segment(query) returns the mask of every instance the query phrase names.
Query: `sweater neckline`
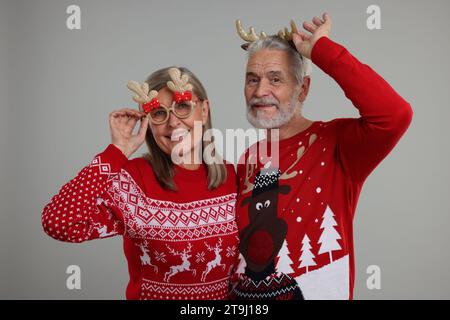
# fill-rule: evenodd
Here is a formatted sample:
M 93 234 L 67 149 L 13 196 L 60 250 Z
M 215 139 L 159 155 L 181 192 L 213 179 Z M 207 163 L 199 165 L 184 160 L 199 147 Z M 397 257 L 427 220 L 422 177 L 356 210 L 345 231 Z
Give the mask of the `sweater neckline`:
M 187 169 L 181 166 L 174 163 L 173 167 L 175 171 L 175 178 L 177 178 L 187 180 L 200 180 L 204 177 L 206 176 L 206 171 L 205 164 L 203 163 L 196 169 L 193 170 Z

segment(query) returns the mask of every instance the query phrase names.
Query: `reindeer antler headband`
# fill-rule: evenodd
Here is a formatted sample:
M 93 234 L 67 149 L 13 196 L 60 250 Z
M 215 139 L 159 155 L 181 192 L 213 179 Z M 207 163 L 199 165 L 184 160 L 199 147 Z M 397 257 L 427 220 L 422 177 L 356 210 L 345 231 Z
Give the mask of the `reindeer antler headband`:
M 192 90 L 193 86 L 189 83 L 189 79 L 188 75 L 184 74 L 177 68 L 170 68 L 168 72 L 171 80 L 167 82 L 167 86 L 173 93 L 173 99 L 175 103 L 179 103 L 183 101 L 192 101 Z M 159 100 L 157 99 L 158 91 L 154 90 L 149 91 L 149 87 L 148 83 L 139 84 L 138 82 L 132 80 L 127 83 L 128 89 L 137 94 L 133 98 L 133 100 L 141 105 L 145 113 L 149 114 L 148 113 L 155 108 L 159 108 L 160 104 Z
M 257 35 L 254 28 L 250 27 L 248 32 L 245 31 L 240 20 L 236 20 L 236 28 L 238 33 L 241 38 L 247 42 L 241 46 L 245 50 L 247 50 L 250 44 L 256 40 L 263 39 L 267 38 L 267 34 L 263 32 L 260 33 L 260 35 Z M 289 43 L 289 44 L 295 48 L 293 41 L 293 34 L 298 32 L 297 26 L 293 20 L 290 21 L 291 31 L 289 31 L 287 27 L 279 31 L 277 35 L 282 39 Z
M 253 27 L 250 27 L 248 32 L 245 31 L 240 20 L 236 20 L 236 30 L 239 35 L 246 43 L 242 44 L 241 48 L 247 51 L 251 43 L 252 43 L 260 39 L 264 39 L 268 37 L 266 33 L 262 32 L 258 35 Z M 297 51 L 297 50 L 293 41 L 293 34 L 298 32 L 298 28 L 293 20 L 290 21 L 291 32 L 287 28 L 281 29 L 276 35 L 288 43 L 292 47 Z M 303 61 L 304 75 L 310 75 L 312 71 L 311 61 L 301 55 L 300 55 Z

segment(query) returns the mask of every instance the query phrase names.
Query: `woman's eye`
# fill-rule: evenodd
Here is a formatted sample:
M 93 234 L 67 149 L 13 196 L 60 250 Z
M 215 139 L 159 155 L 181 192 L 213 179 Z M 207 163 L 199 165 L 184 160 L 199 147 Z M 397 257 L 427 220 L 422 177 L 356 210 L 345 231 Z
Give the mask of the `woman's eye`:
M 159 117 L 157 116 L 163 116 L 165 115 L 165 111 L 161 110 L 157 110 L 153 112 L 153 116 Z
M 258 202 L 256 205 L 256 210 L 258 210 L 258 211 L 262 209 L 263 205 L 262 203 Z
M 272 82 L 277 83 L 281 82 L 280 81 L 280 79 L 278 78 L 274 78 L 273 77 Z
M 185 103 L 184 103 L 177 105 L 177 108 L 180 109 L 184 109 L 189 108 L 189 105 Z

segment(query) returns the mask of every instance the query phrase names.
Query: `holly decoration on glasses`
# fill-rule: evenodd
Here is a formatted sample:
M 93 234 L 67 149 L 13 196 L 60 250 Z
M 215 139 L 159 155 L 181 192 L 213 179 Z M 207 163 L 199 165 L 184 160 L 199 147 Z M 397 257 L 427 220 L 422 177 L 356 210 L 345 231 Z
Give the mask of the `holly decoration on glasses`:
M 178 104 L 182 102 L 192 101 L 192 92 L 190 91 L 180 92 L 176 91 L 178 92 L 174 92 L 173 97 L 175 102 Z

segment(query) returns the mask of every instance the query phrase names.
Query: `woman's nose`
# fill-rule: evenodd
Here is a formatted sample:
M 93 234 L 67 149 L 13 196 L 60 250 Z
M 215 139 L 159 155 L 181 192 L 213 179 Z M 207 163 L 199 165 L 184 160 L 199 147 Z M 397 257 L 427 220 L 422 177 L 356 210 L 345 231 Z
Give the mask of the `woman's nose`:
M 171 111 L 169 114 L 168 125 L 173 128 L 175 128 L 179 126 L 181 121 L 180 120 L 179 118 L 175 116 L 175 114 Z

